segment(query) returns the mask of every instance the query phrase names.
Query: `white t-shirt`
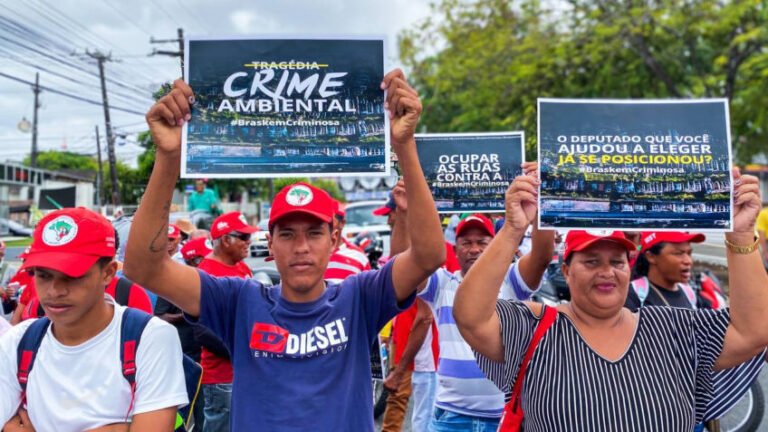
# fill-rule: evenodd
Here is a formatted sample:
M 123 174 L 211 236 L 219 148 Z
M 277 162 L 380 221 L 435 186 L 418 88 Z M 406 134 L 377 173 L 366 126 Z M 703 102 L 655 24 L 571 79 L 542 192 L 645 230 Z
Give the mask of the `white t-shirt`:
M 0 317 L 0 336 L 2 336 L 5 332 L 11 328 L 11 327 L 10 323 L 1 316 Z
M 436 372 L 436 367 L 432 347 L 433 334 L 431 325 L 430 325 L 424 342 L 417 353 L 414 358 L 414 372 Z
M 91 339 L 77 346 L 63 346 L 53 335 L 50 326 L 38 351 L 27 385 L 27 409 L 33 426 L 39 432 L 78 432 L 114 423 L 125 422 L 131 400 L 130 386 L 123 375 L 120 360 L 120 325 L 124 307 L 115 304 L 111 297 L 105 296 L 115 311 L 112 321 L 104 330 Z M 182 352 L 176 328 L 154 316 L 144 329 L 136 355 L 136 387 L 134 407 L 128 419 L 134 415 L 170 407 L 184 406 L 188 403 L 182 365 Z M 17 346 L 24 332 L 34 320 L 28 320 L 10 329 L 0 340 L 0 426 L 15 415 L 21 401 L 21 389 L 17 380 Z

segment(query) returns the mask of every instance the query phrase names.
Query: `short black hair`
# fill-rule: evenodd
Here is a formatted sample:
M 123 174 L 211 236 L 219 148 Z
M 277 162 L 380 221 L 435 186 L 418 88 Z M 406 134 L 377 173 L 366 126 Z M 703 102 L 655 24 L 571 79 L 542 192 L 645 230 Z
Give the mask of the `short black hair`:
M 114 257 L 101 257 L 97 260 L 96 265 L 97 263 L 101 269 L 102 267 L 102 269 L 114 260 Z

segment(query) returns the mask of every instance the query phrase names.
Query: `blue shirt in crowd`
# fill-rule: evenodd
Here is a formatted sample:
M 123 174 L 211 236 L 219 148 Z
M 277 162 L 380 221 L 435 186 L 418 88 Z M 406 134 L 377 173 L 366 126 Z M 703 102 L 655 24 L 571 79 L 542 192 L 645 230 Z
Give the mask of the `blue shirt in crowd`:
M 199 323 L 209 328 L 223 340 L 232 354 L 234 377 L 232 397 L 231 430 L 332 431 L 373 431 L 372 395 L 370 351 L 379 331 L 390 319 L 413 303 L 415 294 L 402 303 L 397 303 L 392 281 L 392 260 L 380 270 L 365 272 L 349 277 L 340 284 L 328 285 L 320 299 L 306 303 L 291 303 L 281 296 L 281 286 L 265 287 L 256 281 L 237 278 L 214 278 L 200 271 L 201 295 Z

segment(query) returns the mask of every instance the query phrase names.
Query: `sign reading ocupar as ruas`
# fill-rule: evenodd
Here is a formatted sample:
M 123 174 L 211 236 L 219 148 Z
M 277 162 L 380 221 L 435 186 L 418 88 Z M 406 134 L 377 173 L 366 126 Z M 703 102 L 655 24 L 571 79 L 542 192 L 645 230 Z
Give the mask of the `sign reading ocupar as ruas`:
M 732 196 L 731 151 L 727 99 L 677 100 L 594 100 L 538 99 L 538 135 L 541 182 L 539 197 L 539 217 L 541 227 L 647 230 L 725 231 L 732 228 Z
M 385 38 L 209 38 L 191 37 L 186 40 L 185 72 L 196 98 L 191 119 L 183 130 L 182 149 L 182 177 L 236 178 L 257 177 L 340 176 L 352 175 L 389 176 L 389 123 L 383 107 L 385 94 L 380 87 L 384 73 Z
M 524 132 L 495 132 L 490 133 L 421 134 L 416 135 L 417 150 L 421 166 L 439 212 L 448 213 L 505 212 L 504 196 L 509 185 L 522 171 L 521 165 L 524 160 Z

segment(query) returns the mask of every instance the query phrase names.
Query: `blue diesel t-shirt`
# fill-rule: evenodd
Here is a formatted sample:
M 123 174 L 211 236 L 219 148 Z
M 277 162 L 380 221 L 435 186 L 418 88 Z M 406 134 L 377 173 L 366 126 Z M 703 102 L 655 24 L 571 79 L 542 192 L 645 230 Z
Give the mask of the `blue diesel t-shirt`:
M 411 305 L 416 294 L 398 305 L 391 278 L 392 260 L 380 270 L 365 272 L 349 277 L 340 284 L 330 285 L 319 299 L 308 303 L 292 303 L 281 297 L 280 286 L 266 288 L 256 281 L 237 278 L 217 278 L 200 271 L 201 295 L 199 323 L 209 328 L 223 340 L 232 354 L 234 377 L 232 397 L 231 431 L 373 431 L 370 348 L 380 330 L 391 318 Z

